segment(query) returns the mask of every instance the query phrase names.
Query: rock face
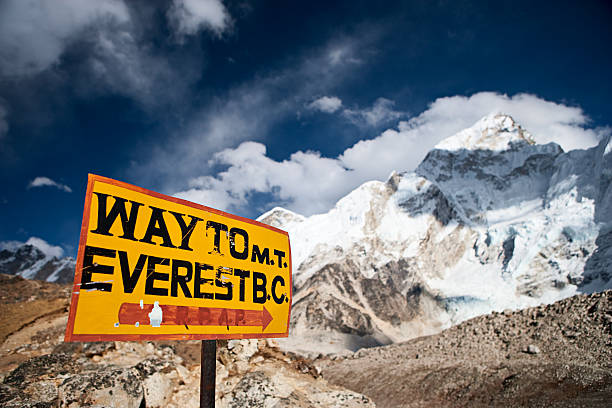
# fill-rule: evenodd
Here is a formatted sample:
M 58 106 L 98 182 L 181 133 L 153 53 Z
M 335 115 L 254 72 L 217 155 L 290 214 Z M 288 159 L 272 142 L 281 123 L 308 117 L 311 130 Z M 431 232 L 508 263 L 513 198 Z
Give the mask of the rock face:
M 579 293 L 590 293 L 612 287 L 612 144 L 608 138 L 594 148 L 566 153 L 556 144 L 536 145 L 527 131 L 506 115 L 491 115 L 435 147 L 413 173 L 395 173 L 385 182 L 372 181 L 364 184 L 339 201 L 330 212 L 305 218 L 278 207 L 258 219 L 288 231 L 291 239 L 294 271 L 294 302 L 291 325 L 291 338 L 280 343 L 284 347 L 306 353 L 335 352 L 397 342 L 433 333 L 477 315 L 507 309 L 517 309 L 555 301 Z
M 147 342 L 143 343 L 85 343 L 84 347 L 67 344 L 58 345 L 51 353 L 27 359 L 4 378 L 0 400 L 3 407 L 79 407 L 84 406 L 151 407 L 199 407 L 199 365 L 186 363 L 176 345 Z M 235 341 L 231 350 L 222 342 L 218 352 L 216 394 L 218 407 L 305 407 L 309 408 L 328 407 L 376 407 L 369 398 L 341 387 L 329 385 L 307 362 L 283 355 L 264 341 L 242 340 Z M 189 346 L 199 348 L 199 342 L 190 342 Z M 88 353 L 86 349 L 94 347 L 98 352 Z
M 587 295 L 579 295 L 548 305 L 544 305 L 515 312 L 508 311 L 476 317 L 435 335 L 411 340 L 400 344 L 362 350 L 343 359 L 321 359 L 314 363 L 322 367 L 322 374 L 329 381 L 369 396 L 380 407 L 438 407 L 442 406 L 463 407 L 574 407 L 578 406 L 607 407 L 612 399 L 612 291 Z
M 35 245 L 27 243 L 9 246 L 0 249 L 0 273 L 21 276 L 28 279 L 33 279 L 59 283 L 69 283 L 73 282 L 76 262 L 72 257 L 60 257 L 46 253 Z
M 103 343 L 85 343 L 83 344 L 59 344 L 49 353 L 29 358 L 6 376 L 3 382 L 4 399 L 3 404 L 8 407 L 47 406 L 77 407 L 82 406 L 116 406 L 138 408 L 145 405 L 159 407 L 171 402 L 173 388 L 177 383 L 178 374 L 175 367 L 182 362 L 170 347 L 154 347 L 150 344 L 140 344 L 134 348 L 125 344 Z M 134 359 L 142 361 L 135 364 Z M 65 318 L 60 321 L 65 324 Z

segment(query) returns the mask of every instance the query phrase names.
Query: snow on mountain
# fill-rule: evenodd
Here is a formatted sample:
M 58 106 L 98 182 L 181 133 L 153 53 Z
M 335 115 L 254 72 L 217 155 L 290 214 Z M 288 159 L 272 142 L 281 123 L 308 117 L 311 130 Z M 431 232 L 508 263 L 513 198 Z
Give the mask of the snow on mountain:
M 276 227 L 284 226 L 286 228 L 304 221 L 305 217 L 280 207 L 276 207 L 271 210 L 261 215 L 259 218 L 265 218 L 268 225 Z
M 501 114 L 490 114 L 479 121 L 473 126 L 460 132 L 453 136 L 445 139 L 435 146 L 435 149 L 451 151 L 463 149 L 501 151 L 510 148 L 512 143 L 522 142 L 526 142 L 530 144 L 536 144 L 531 135 L 519 125 L 509 116 Z
M 65 283 L 72 282 L 74 278 L 75 260 L 70 257 L 63 257 L 63 248 L 56 246 L 52 246 L 40 238 L 32 237 L 25 243 L 14 241 L 0 242 L 0 273 L 18 275 L 28 279 L 32 279 L 45 280 L 50 282 Z
M 295 286 L 290 338 L 283 341 L 285 347 L 304 352 L 338 351 L 401 341 L 432 333 L 480 314 L 553 302 L 580 292 L 589 292 L 612 288 L 612 150 L 609 139 L 590 149 L 565 152 L 556 144 L 537 145 L 528 133 L 509 116 L 494 113 L 484 118 L 471 127 L 443 141 L 432 150 L 414 172 L 392 174 L 386 182 L 373 181 L 365 183 L 343 198 L 328 213 L 304 217 L 278 207 L 258 219 L 288 231 L 291 238 Z

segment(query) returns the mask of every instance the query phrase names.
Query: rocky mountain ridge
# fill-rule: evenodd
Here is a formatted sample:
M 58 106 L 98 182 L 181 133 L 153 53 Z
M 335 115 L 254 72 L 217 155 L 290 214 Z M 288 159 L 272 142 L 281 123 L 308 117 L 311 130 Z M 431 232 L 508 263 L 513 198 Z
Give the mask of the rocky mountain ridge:
M 386 182 L 373 181 L 365 183 L 343 198 L 327 213 L 305 217 L 277 207 L 258 219 L 288 231 L 291 237 L 295 286 L 291 328 L 295 336 L 282 343 L 283 347 L 304 352 L 355 350 L 365 346 L 388 344 L 434 333 L 472 317 L 496 310 L 517 309 L 555 301 L 582 292 L 589 293 L 611 288 L 612 242 L 612 145 L 608 137 L 594 148 L 566 153 L 557 144 L 537 145 L 528 132 L 507 115 L 494 114 L 484 118 L 473 126 L 445 140 L 430 152 L 414 172 L 393 173 Z
M 73 257 L 63 257 L 61 249 L 52 247 L 49 251 L 49 245 L 43 241 L 38 239 L 31 239 L 25 243 L 13 242 L 5 243 L 0 249 L 0 273 L 12 275 L 17 275 L 29 279 L 33 279 L 59 283 L 69 283 L 73 282 L 76 262 Z

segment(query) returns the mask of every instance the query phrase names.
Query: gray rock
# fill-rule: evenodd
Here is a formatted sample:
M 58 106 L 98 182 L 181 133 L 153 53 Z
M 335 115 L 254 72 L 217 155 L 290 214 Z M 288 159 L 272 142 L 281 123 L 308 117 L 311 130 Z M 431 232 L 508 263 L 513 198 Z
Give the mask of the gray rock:
M 229 405 L 230 408 L 252 407 L 253 408 L 263 408 L 266 401 L 269 400 L 275 399 L 276 391 L 273 383 L 263 372 L 254 372 L 252 373 L 248 373 L 243 377 L 234 390 L 234 396 Z
M 94 371 L 76 374 L 65 380 L 59 387 L 59 395 L 62 406 L 68 406 L 75 403 L 79 406 L 95 405 L 100 406 L 119 406 L 129 408 L 136 408 L 140 407 L 144 397 L 141 375 L 135 368 L 122 368 L 107 366 Z
M 111 350 L 115 348 L 114 342 L 92 342 L 88 343 L 83 343 L 83 352 L 87 357 L 91 357 L 95 355 L 103 355 L 107 351 Z
M 5 378 L 4 383 L 8 385 L 16 386 L 18 388 L 22 388 L 33 382 L 48 378 L 54 378 L 64 376 L 75 372 L 79 367 L 74 358 L 66 354 L 50 354 L 32 358 L 23 363 L 14 370 Z

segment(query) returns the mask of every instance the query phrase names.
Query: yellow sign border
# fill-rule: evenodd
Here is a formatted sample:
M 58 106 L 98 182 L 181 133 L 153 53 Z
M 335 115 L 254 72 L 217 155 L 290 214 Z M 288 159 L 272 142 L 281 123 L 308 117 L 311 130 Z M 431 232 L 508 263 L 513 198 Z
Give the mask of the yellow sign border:
M 263 223 L 174 197 L 169 196 L 106 177 L 88 173 L 88 179 L 76 266 L 68 321 L 65 334 L 65 341 L 130 341 L 153 340 L 197 340 L 230 339 L 264 338 L 279 337 L 288 337 L 291 308 L 291 301 L 288 308 L 286 330 L 280 333 L 255 333 L 179 334 L 74 334 L 74 327 L 80 292 L 84 256 L 89 229 L 92 196 L 95 182 L 106 183 L 160 199 L 170 201 L 175 203 L 261 227 L 286 235 L 289 249 L 288 257 L 289 263 L 289 299 L 293 298 L 291 250 L 289 236 L 287 232 Z

